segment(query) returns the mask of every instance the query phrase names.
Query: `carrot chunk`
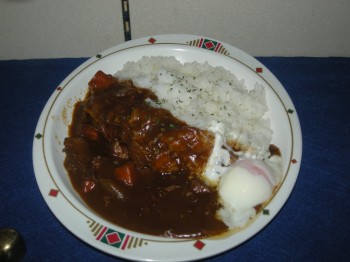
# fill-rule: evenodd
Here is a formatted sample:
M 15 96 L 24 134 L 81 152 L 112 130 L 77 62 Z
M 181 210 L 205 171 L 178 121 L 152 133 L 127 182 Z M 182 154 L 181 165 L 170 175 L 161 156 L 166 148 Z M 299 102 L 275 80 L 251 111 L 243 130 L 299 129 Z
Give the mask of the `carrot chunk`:
M 113 76 L 105 74 L 104 72 L 100 71 L 99 70 L 91 80 L 90 80 L 89 84 L 90 90 L 94 91 L 106 89 L 113 85 L 116 81 L 116 80 Z
M 129 186 L 133 186 L 135 182 L 136 176 L 136 169 L 133 163 L 130 162 L 118 167 L 114 170 L 114 174 L 116 179 L 123 182 L 127 185 Z

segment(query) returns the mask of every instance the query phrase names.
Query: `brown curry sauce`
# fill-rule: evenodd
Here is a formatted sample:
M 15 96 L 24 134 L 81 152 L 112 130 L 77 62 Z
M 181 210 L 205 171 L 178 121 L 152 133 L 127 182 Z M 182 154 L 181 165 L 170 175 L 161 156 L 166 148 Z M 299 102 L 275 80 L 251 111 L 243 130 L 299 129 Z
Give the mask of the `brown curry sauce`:
M 216 217 L 216 212 L 220 207 L 216 190 L 204 184 L 197 176 L 203 172 L 214 141 L 211 133 L 190 126 L 172 116 L 169 111 L 148 105 L 147 99 L 157 100 L 156 96 L 149 90 L 135 87 L 131 81 L 120 81 L 99 71 L 89 83 L 89 90 L 84 100 L 76 103 L 68 137 L 64 142 L 66 156 L 65 165 L 73 186 L 88 206 L 102 217 L 119 226 L 135 231 L 148 234 L 169 237 L 191 238 L 206 237 L 226 232 L 228 227 Z

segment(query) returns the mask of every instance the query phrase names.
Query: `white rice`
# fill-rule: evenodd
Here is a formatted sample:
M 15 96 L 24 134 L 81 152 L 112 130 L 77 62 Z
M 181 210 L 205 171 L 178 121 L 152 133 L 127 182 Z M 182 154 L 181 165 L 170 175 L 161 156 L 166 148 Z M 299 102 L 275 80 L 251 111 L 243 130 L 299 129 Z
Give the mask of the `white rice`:
M 269 119 L 263 118 L 268 110 L 266 103 L 264 86 L 257 84 L 253 87 L 248 89 L 243 80 L 239 81 L 235 75 L 222 67 L 214 67 L 206 63 L 181 63 L 173 57 L 162 57 L 144 57 L 139 61 L 126 63 L 123 69 L 115 74 L 120 80 L 131 79 L 136 86 L 151 89 L 159 99 L 158 103 L 149 102 L 154 106 L 167 109 L 175 116 L 192 126 L 214 132 L 218 124 L 224 127 L 223 134 L 228 141 L 233 140 L 247 146 L 249 150 L 243 153 L 248 157 L 262 159 L 269 156 L 269 148 L 272 138 Z

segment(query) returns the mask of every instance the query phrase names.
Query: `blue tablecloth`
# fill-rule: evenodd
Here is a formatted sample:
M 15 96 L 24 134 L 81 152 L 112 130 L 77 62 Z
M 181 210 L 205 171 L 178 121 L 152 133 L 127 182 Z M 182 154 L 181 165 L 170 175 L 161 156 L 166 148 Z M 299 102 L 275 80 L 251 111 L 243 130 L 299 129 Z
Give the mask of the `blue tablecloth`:
M 350 261 L 350 99 L 350 58 L 257 58 L 270 69 L 282 83 L 293 100 L 300 119 L 303 137 L 303 154 L 300 173 L 295 187 L 288 201 L 272 222 L 258 234 L 238 247 L 208 260 L 209 261 Z M 70 233 L 52 214 L 40 193 L 35 179 L 32 162 L 32 146 L 35 127 L 40 114 L 48 98 L 63 79 L 87 58 L 77 58 L 75 59 L 51 59 L 8 61 L 0 61 L 0 112 L 1 118 L 0 145 L 0 227 L 14 227 L 20 231 L 27 243 L 27 252 L 24 261 L 117 261 L 118 259 L 105 254 L 89 246 Z

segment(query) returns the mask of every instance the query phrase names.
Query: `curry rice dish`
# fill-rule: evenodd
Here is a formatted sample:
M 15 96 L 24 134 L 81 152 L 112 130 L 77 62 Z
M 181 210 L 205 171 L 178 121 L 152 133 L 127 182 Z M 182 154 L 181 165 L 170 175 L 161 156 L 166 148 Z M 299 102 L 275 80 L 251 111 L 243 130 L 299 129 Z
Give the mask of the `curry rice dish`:
M 135 231 L 158 236 L 184 238 L 201 238 L 220 234 L 237 227 L 242 227 L 260 211 L 261 205 L 271 197 L 280 180 L 280 154 L 278 148 L 270 144 L 272 133 L 268 125 L 268 120 L 262 120 L 263 112 L 251 117 L 245 109 L 238 115 L 237 110 L 233 110 L 230 101 L 222 100 L 220 95 L 213 95 L 214 99 L 209 99 L 202 94 L 210 95 L 213 87 L 217 89 L 222 85 L 231 99 L 237 92 L 231 92 L 232 85 L 238 86 L 223 68 L 214 68 L 206 64 L 182 65 L 173 58 L 145 57 L 136 63 L 131 61 L 115 76 L 108 75 L 100 71 L 90 80 L 88 91 L 84 100 L 76 102 L 68 137 L 64 140 L 65 166 L 74 188 L 91 209 L 114 224 Z M 256 100 L 264 90 L 259 85 L 252 91 L 243 90 L 239 84 L 240 96 L 245 97 L 241 102 L 247 101 L 244 91 L 250 96 L 249 100 L 258 101 L 256 109 L 267 111 L 265 100 L 261 101 Z M 248 130 L 231 131 L 233 121 L 236 126 L 242 119 L 250 122 Z M 250 192 L 248 196 L 242 193 L 242 187 L 249 187 Z M 221 109 L 214 102 L 221 100 Z M 196 102 L 202 106 L 193 107 Z M 176 96 L 169 94 L 177 91 Z M 209 103 L 209 108 L 202 107 Z M 208 70 L 215 70 L 208 74 Z M 217 79 L 211 78 L 215 74 Z

